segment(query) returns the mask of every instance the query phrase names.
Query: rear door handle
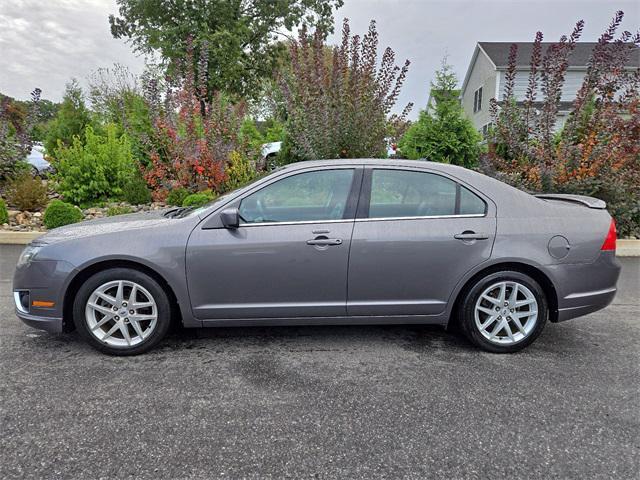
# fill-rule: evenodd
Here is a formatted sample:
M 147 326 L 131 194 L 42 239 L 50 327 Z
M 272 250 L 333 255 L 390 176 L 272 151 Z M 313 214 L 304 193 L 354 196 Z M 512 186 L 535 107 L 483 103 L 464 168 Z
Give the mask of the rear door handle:
M 340 245 L 342 244 L 342 239 L 320 238 L 315 238 L 317 239 L 306 240 L 307 245 L 323 246 Z
M 456 239 L 463 240 L 485 240 L 489 238 L 490 237 L 486 234 L 482 233 L 469 232 L 465 232 L 458 234 L 454 235 L 455 240 Z

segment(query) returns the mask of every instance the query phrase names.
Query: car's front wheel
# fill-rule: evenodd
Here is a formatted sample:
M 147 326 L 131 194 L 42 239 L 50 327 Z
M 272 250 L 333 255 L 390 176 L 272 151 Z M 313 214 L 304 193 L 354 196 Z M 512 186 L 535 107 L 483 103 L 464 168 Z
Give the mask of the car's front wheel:
M 481 278 L 465 292 L 460 311 L 460 320 L 464 331 L 469 339 L 478 346 L 488 351 L 496 353 L 508 353 L 521 350 L 533 342 L 542 332 L 548 316 L 547 301 L 543 290 L 535 280 L 526 274 L 515 271 L 499 271 Z
M 143 353 L 157 344 L 165 335 L 169 328 L 171 311 L 169 301 L 165 292 L 155 279 L 137 270 L 126 268 L 114 268 L 96 273 L 83 283 L 75 298 L 73 310 L 74 322 L 78 331 L 90 345 L 103 352 L 114 355 L 133 355 Z

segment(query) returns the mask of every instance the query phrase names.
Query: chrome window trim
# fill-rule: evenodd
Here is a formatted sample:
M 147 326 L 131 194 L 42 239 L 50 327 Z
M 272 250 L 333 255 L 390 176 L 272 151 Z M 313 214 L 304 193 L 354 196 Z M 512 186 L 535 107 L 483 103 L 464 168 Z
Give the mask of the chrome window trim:
M 445 215 L 423 216 L 401 217 L 390 217 L 368 218 L 349 219 L 329 220 L 318 220 L 300 221 L 278 222 L 248 223 L 241 223 L 238 228 L 265 226 L 288 225 L 305 225 L 316 224 L 339 223 L 364 222 L 379 221 L 408 220 L 433 219 L 462 218 L 479 218 L 486 217 L 486 214 L 469 214 L 467 215 Z
M 383 221 L 402 220 L 408 220 L 431 219 L 436 219 L 459 218 L 479 218 L 486 217 L 486 214 L 461 214 L 459 215 L 444 215 L 422 216 L 391 217 L 376 217 L 358 218 L 354 221 L 359 222 Z
M 241 223 L 237 228 L 250 227 L 268 226 L 283 225 L 305 225 L 316 224 L 339 223 L 353 223 L 355 219 L 339 219 L 335 220 L 313 220 L 303 221 L 269 222 Z

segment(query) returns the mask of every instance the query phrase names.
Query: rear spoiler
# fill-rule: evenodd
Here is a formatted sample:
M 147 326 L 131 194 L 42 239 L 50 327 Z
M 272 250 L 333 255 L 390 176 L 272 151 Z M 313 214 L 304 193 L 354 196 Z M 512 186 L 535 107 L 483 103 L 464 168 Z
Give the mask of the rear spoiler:
M 536 194 L 535 197 L 540 198 L 546 200 L 555 200 L 568 202 L 580 204 L 593 209 L 606 209 L 606 203 L 602 200 L 592 197 L 580 195 L 566 194 Z

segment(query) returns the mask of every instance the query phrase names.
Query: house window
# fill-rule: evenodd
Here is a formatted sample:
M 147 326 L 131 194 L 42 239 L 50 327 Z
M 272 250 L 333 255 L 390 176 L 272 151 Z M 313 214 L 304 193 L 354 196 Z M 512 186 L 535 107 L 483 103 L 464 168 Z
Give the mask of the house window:
M 482 108 L 482 92 L 483 88 L 481 87 L 474 92 L 474 99 L 473 112 L 475 113 L 481 110 Z
M 491 127 L 491 123 L 486 123 L 488 124 L 483 125 L 480 131 L 484 139 L 486 139 L 488 135 L 489 131 L 489 130 Z

